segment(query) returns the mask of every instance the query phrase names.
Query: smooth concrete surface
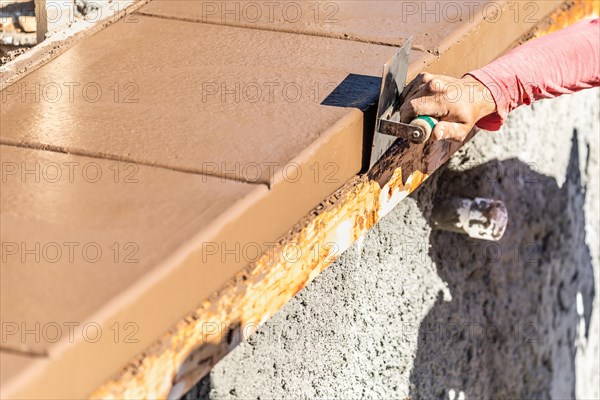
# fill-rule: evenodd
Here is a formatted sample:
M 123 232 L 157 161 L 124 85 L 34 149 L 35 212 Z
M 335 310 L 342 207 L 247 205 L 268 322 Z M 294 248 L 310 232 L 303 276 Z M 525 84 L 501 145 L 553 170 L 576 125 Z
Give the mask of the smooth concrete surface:
M 235 243 L 257 240 L 257 234 L 266 233 L 257 242 L 273 240 L 278 236 L 267 229 L 245 229 L 260 222 L 252 206 L 259 191 L 268 192 L 266 187 L 106 160 L 3 145 L 0 149 L 2 164 L 1 216 L 2 266 L 0 270 L 0 302 L 2 321 L 2 368 L 16 368 L 8 354 L 31 357 L 32 363 L 18 363 L 21 375 L 3 373 L 2 398 L 18 392 L 23 397 L 81 397 L 146 347 L 197 304 L 221 287 L 246 261 L 229 258 L 220 262 L 209 262 L 205 243 L 219 243 L 228 248 L 235 248 Z M 93 373 L 83 366 L 95 359 Z M 240 216 L 237 210 L 251 210 L 246 216 Z M 23 383 L 28 391 L 19 392 Z
M 0 382 L 7 382 L 14 379 L 28 367 L 32 365 L 35 359 L 31 357 L 23 355 L 17 354 L 13 354 L 3 351 L 0 354 L 1 361 L 0 359 L 1 366 L 0 371 Z
M 358 173 L 362 167 L 364 131 L 363 111 L 377 101 L 382 66 L 396 51 L 393 47 L 277 32 L 267 32 L 178 21 L 136 15 L 121 21 L 87 39 L 2 92 L 2 123 L 0 127 L 0 143 L 46 149 L 127 162 L 253 184 L 257 208 L 252 217 L 261 221 L 246 228 L 270 232 L 266 241 L 256 239 L 239 241 L 241 247 L 258 243 L 265 252 L 267 243 L 275 241 L 322 200 Z
M 521 20 L 539 21 L 560 4 L 559 0 L 545 1 L 541 4 L 531 5 L 500 1 L 465 1 L 443 2 L 371 0 L 314 1 L 298 1 L 288 0 L 273 2 L 259 2 L 248 0 L 229 2 L 218 2 L 207 0 L 154 0 L 139 11 L 144 14 L 223 25 L 241 26 L 257 29 L 302 33 L 308 35 L 334 37 L 354 41 L 384 44 L 397 47 L 403 44 L 405 39 L 412 36 L 415 50 L 438 55 L 445 51 L 446 38 L 452 37 L 452 41 L 457 42 L 456 32 L 470 30 L 474 21 L 486 20 L 487 24 L 498 23 L 503 14 L 512 15 L 515 25 Z
M 255 183 L 283 180 L 281 171 L 291 162 L 304 163 L 315 142 L 330 143 L 349 125 L 357 122 L 361 128 L 345 136 L 338 146 L 347 146 L 342 153 L 359 154 L 352 161 L 329 159 L 338 163 L 337 186 L 314 201 L 320 201 L 360 170 L 363 131 L 360 119 L 349 107 L 321 104 L 335 88 L 352 73 L 370 84 L 371 90 L 362 93 L 366 100 L 377 101 L 382 65 L 395 53 L 395 48 L 326 38 L 209 25 L 142 16 L 135 16 L 113 25 L 78 44 L 52 62 L 29 75 L 3 92 L 3 119 L 0 135 L 3 143 L 27 143 L 42 146 L 52 146 L 85 155 L 101 156 Z
M 397 47 L 401 46 L 406 38 L 412 35 L 416 43 L 423 51 L 434 50 L 442 39 L 457 28 L 443 19 L 442 4 L 431 4 L 427 7 L 432 11 L 428 22 L 421 12 L 425 4 L 402 1 L 341 1 L 321 2 L 303 1 L 255 2 L 246 0 L 227 3 L 201 0 L 155 0 L 140 10 L 141 13 L 169 18 L 193 20 L 207 23 L 232 25 L 260 29 L 295 32 L 312 35 L 336 37 L 354 41 L 384 44 Z M 446 11 L 453 22 L 467 24 L 469 19 L 465 16 L 482 12 L 484 1 L 469 7 L 462 2 L 455 2 L 455 5 Z M 439 24 L 434 28 L 435 18 Z
M 241 26 L 248 28 L 338 38 L 350 41 L 379 44 L 398 47 L 409 37 L 413 37 L 412 54 L 413 61 L 408 74 L 409 78 L 424 70 L 459 77 L 472 70 L 491 61 L 512 46 L 518 38 L 564 4 L 563 0 L 547 0 L 535 2 L 520 2 L 501 0 L 437 2 L 431 1 L 396 1 L 382 0 L 300 1 L 288 0 L 272 2 L 257 2 L 249 0 L 230 2 L 217 2 L 209 0 L 155 0 L 138 10 L 143 14 L 163 17 L 167 19 L 186 20 L 218 25 Z M 579 1 L 574 7 L 586 8 Z
M 500 133 L 482 132 L 412 197 L 404 201 L 359 242 L 282 309 L 252 337 L 223 359 L 186 399 L 284 399 L 326 398 L 347 399 L 371 398 L 452 399 L 511 398 L 600 399 L 600 304 L 598 296 L 600 269 L 600 184 L 598 176 L 600 156 L 599 93 L 597 89 L 515 110 Z M 510 222 L 505 237 L 498 243 L 477 241 L 462 235 L 432 230 L 427 222 L 435 196 L 492 197 L 506 202 Z

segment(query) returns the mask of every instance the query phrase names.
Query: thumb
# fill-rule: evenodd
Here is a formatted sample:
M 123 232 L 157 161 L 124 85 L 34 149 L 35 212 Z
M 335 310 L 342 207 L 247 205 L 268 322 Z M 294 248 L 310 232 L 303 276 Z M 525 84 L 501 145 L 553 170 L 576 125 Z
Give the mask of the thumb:
M 441 121 L 437 123 L 432 132 L 432 137 L 434 141 L 444 140 L 456 142 L 463 142 L 467 136 L 469 132 L 463 124 L 455 123 L 453 122 Z

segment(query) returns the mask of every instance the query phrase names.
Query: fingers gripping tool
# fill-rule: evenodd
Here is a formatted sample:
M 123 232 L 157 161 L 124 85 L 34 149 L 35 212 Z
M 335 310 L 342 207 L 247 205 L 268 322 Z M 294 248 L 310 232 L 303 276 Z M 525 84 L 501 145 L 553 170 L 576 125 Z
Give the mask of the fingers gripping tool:
M 402 92 L 404 88 L 408 70 L 409 54 L 413 38 L 409 38 L 403 45 L 395 56 L 384 65 L 382 86 L 378 106 L 376 124 L 370 162 L 370 168 L 376 163 L 398 138 L 402 138 L 414 143 L 424 143 L 429 139 L 434 128 L 439 121 L 429 116 L 419 116 L 408 124 L 400 122 L 400 115 L 399 111 Z

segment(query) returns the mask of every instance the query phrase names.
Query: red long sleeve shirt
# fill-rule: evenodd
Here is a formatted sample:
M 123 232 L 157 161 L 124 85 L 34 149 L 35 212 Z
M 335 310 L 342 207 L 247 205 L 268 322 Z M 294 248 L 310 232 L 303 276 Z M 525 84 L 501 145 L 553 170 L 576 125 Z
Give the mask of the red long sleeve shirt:
M 533 101 L 555 97 L 576 92 L 583 89 L 600 86 L 600 27 L 599 18 L 582 21 L 568 28 L 541 38 L 533 40 L 515 49 L 488 65 L 469 74 L 489 88 L 498 111 L 478 121 L 477 126 L 483 129 L 493 131 L 499 130 L 509 112 L 524 104 L 530 105 Z

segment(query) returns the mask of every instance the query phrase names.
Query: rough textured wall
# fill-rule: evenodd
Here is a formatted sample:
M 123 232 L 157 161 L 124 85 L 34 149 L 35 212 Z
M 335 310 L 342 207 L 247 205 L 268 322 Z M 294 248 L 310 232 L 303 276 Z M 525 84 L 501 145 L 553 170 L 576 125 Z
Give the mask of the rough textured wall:
M 600 398 L 599 333 L 599 175 L 599 90 L 593 90 L 516 110 L 500 133 L 482 132 L 417 192 L 405 201 L 305 289 L 252 337 L 219 363 L 186 398 L 234 399 L 375 398 L 447 399 L 518 398 Z M 491 197 L 505 201 L 510 215 L 509 227 L 501 243 L 479 242 L 458 234 L 432 231 L 427 222 L 435 197 L 448 195 Z

